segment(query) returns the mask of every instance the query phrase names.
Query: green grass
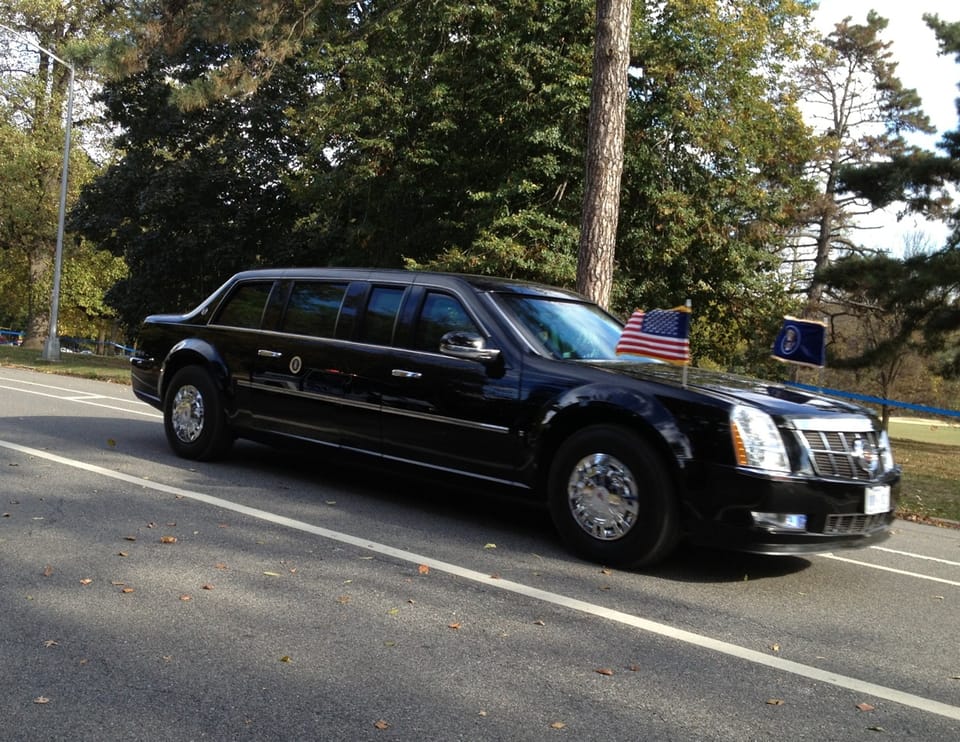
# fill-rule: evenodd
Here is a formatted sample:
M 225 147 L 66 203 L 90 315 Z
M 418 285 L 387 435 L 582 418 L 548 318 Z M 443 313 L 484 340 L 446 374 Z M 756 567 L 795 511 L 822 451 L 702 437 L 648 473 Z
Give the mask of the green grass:
M 0 345 L 0 366 L 8 366 L 21 367 L 40 372 L 65 375 L 128 384 L 130 383 L 130 366 L 129 359 L 119 356 L 100 356 L 85 354 L 61 353 L 61 360 L 57 362 L 44 361 L 41 357 L 42 353 L 38 350 L 31 350 L 9 345 Z
M 903 481 L 898 512 L 898 516 L 911 520 L 929 522 L 945 520 L 960 524 L 960 446 L 895 438 L 892 442 L 895 458 L 903 470 Z
M 898 517 L 923 522 L 960 522 L 960 428 L 944 423 L 908 424 L 895 420 L 891 424 L 891 434 L 895 456 L 904 473 Z M 130 380 L 129 361 L 125 358 L 62 353 L 60 362 L 47 362 L 40 359 L 41 353 L 3 344 L 0 348 L 0 365 L 16 366 L 47 373 L 69 375 L 128 384 Z

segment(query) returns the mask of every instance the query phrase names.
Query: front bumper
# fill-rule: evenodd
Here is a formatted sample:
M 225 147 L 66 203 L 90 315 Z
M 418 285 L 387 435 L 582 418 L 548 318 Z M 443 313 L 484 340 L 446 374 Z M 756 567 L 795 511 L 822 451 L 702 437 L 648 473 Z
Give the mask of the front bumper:
M 776 476 L 740 469 L 716 467 L 700 480 L 703 486 L 688 488 L 687 538 L 695 544 L 763 554 L 804 554 L 870 546 L 889 538 L 900 487 L 900 472 L 896 469 L 873 481 L 832 480 L 812 477 Z M 866 488 L 879 485 L 890 486 L 889 511 L 871 514 L 865 513 Z M 804 515 L 805 525 L 802 529 L 780 527 L 757 521 L 751 513 L 774 513 Z

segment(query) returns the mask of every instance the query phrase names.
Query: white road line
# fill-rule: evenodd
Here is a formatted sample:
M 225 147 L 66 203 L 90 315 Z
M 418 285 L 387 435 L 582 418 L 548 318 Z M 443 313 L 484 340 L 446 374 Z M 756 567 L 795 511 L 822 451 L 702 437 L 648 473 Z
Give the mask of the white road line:
M 13 383 L 23 385 L 38 387 L 65 392 L 72 394 L 76 394 L 77 390 L 75 389 L 40 383 L 0 376 L 0 381 Z M 115 398 L 97 394 L 95 395 L 91 394 L 91 396 L 96 396 L 111 399 L 115 399 L 118 401 L 126 401 L 126 398 Z M 11 387 L 3 387 L 6 388 L 13 388 Z
M 457 576 L 483 585 L 632 627 L 653 634 L 809 679 L 960 721 L 960 708 L 941 702 L 777 657 L 573 598 L 479 572 L 408 551 L 253 508 L 201 493 L 155 482 L 43 451 L 0 440 L 1 447 L 114 479 L 147 489 L 175 495 L 352 546 L 413 564 L 427 566 L 432 570 Z
M 960 587 L 960 581 L 946 579 L 922 574 L 871 563 L 838 556 L 831 553 L 818 554 L 822 558 L 853 564 L 878 570 L 945 584 L 957 587 Z
M 65 401 L 69 401 L 96 407 L 135 414 L 153 418 L 162 418 L 162 414 L 135 399 L 128 400 L 98 395 L 77 396 L 76 390 L 60 390 L 72 392 L 70 396 L 50 393 L 32 389 L 8 386 L 0 384 L 0 389 L 7 389 L 13 391 Z M 106 404 L 96 401 L 101 399 L 113 400 L 125 406 Z M 44 385 L 35 385 L 57 390 L 57 387 L 48 387 Z M 140 405 L 144 409 L 138 409 L 132 405 Z
M 953 561 L 940 558 L 923 555 L 915 553 L 878 546 L 871 547 L 871 549 L 885 552 L 938 563 L 947 565 L 960 567 L 960 562 Z

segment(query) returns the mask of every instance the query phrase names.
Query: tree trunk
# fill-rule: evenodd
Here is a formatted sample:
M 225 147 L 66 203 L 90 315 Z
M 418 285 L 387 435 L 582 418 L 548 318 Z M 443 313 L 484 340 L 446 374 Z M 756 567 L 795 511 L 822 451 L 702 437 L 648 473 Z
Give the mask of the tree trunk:
M 578 258 L 577 291 L 606 308 L 609 304 L 612 288 L 624 145 L 625 118 L 628 89 L 629 46 L 632 0 L 598 0 L 590 114 L 586 158 L 585 190 Z
M 53 248 L 40 245 L 28 250 L 28 257 L 30 288 L 29 286 L 30 297 L 28 311 L 27 325 L 24 329 L 23 348 L 35 350 L 42 350 L 49 333 L 50 312 L 49 308 L 50 296 L 49 289 L 53 258 Z

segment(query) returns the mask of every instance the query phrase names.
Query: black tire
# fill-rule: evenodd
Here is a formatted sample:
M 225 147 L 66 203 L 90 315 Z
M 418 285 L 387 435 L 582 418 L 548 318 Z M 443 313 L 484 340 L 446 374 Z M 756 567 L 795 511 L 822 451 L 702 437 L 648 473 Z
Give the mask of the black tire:
M 673 483 L 660 457 L 641 437 L 626 428 L 610 425 L 596 425 L 579 430 L 561 444 L 552 462 L 548 482 L 548 503 L 552 519 L 564 543 L 581 556 L 606 565 L 625 567 L 649 566 L 666 558 L 675 548 L 679 535 L 678 515 Z
M 180 457 L 193 460 L 212 460 L 223 456 L 230 450 L 233 440 L 226 418 L 221 393 L 208 372 L 199 366 L 186 366 L 175 373 L 166 391 L 163 408 L 165 433 L 169 444 L 175 453 Z

